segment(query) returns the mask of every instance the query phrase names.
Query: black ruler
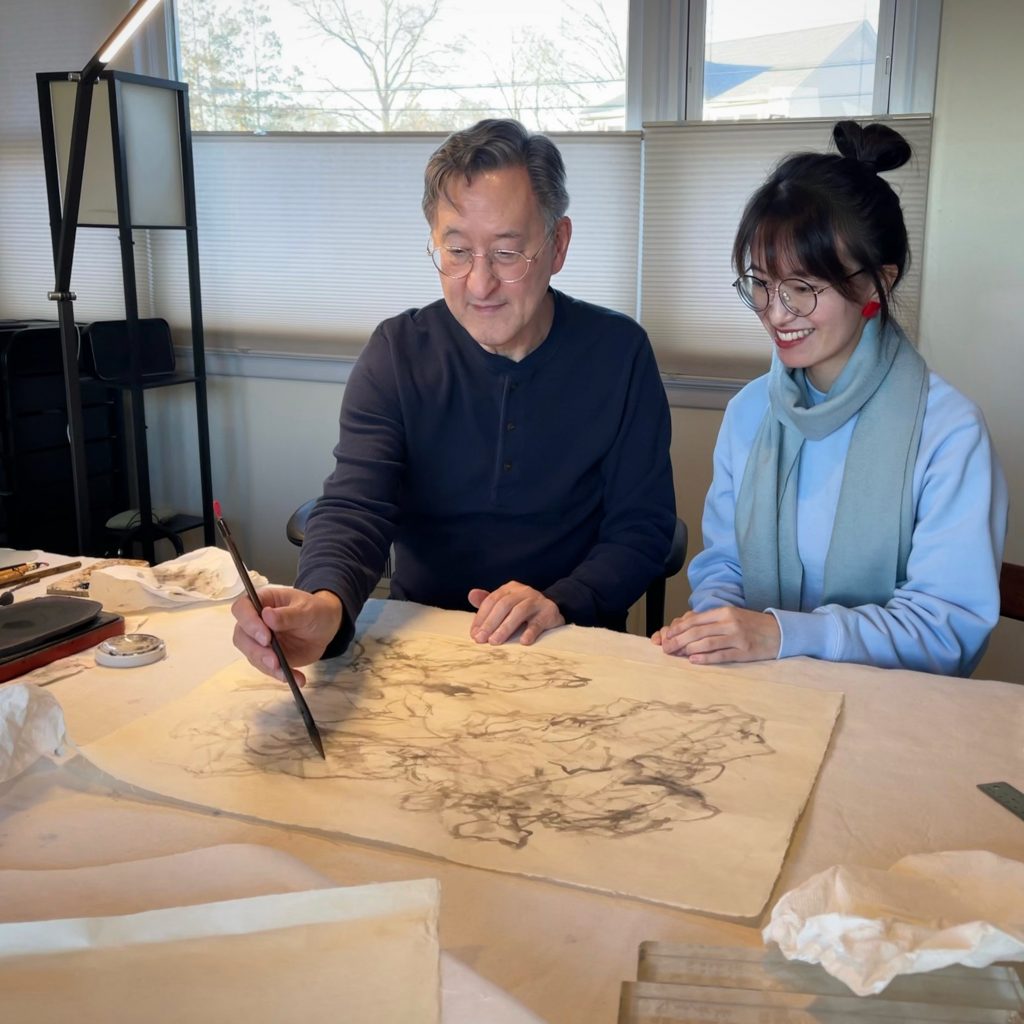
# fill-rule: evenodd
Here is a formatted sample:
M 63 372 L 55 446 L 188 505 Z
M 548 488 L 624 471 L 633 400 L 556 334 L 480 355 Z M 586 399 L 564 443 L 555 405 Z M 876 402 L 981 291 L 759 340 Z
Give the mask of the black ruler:
M 990 783 L 978 784 L 977 788 L 1000 804 L 1023 821 L 1024 819 L 1024 793 L 1007 782 L 994 782 Z

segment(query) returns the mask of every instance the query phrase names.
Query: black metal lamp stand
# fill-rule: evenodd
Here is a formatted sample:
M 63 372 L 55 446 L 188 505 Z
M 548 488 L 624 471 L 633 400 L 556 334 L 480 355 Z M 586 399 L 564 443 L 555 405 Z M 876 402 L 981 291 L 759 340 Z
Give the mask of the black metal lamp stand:
M 93 90 L 101 71 L 142 23 L 145 17 L 159 4 L 161 0 L 138 0 L 77 77 L 77 87 L 62 211 L 59 224 L 51 223 L 55 256 L 55 287 L 47 296 L 57 302 L 65 385 L 77 532 L 79 553 L 87 553 L 91 532 L 84 431 L 81 410 L 81 393 L 77 369 L 78 341 L 73 304 L 76 297 L 70 287 L 82 189 Z

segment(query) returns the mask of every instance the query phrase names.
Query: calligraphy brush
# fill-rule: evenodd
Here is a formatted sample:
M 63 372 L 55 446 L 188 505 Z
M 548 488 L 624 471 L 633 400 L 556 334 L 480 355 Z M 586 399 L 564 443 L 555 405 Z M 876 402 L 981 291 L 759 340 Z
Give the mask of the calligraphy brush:
M 0 566 L 0 581 L 7 583 L 20 579 L 26 573 L 42 568 L 46 567 L 48 563 L 40 561 L 26 562 Z
M 322 758 L 326 759 L 320 733 L 299 687 L 279 641 L 274 632 L 268 628 L 270 635 L 270 644 L 277 658 L 303 720 L 309 739 Z M 263 606 L 227 525 L 223 518 L 219 501 L 214 500 L 213 505 L 216 524 L 230 554 L 248 596 L 258 614 L 262 613 Z
M 43 578 L 80 568 L 82 563 L 78 560 L 59 565 L 46 567 L 29 571 L 19 571 L 17 576 L 9 578 L 0 575 L 0 588 L 9 587 L 13 584 L 18 584 L 34 582 Z

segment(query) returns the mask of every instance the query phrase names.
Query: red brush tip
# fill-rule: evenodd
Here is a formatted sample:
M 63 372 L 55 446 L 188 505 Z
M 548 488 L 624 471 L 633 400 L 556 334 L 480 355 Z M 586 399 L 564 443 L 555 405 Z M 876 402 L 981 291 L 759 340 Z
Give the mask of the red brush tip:
M 213 500 L 213 508 L 215 516 L 218 519 L 222 518 L 222 512 L 220 504 L 218 500 Z

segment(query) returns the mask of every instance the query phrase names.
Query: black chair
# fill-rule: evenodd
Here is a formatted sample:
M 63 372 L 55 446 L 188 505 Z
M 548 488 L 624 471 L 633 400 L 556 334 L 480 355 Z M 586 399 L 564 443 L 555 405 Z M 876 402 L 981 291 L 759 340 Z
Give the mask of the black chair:
M 294 546 L 302 547 L 308 518 L 318 499 L 314 498 L 299 506 L 289 518 L 286 527 L 287 538 Z
M 688 530 L 684 521 L 677 518 L 670 551 L 666 559 L 663 574 L 654 580 L 647 589 L 645 599 L 646 634 L 650 636 L 664 625 L 664 613 L 666 581 L 680 571 L 686 557 L 688 541 Z M 286 526 L 287 539 L 293 544 L 302 547 L 307 521 L 317 499 L 312 499 L 299 506 L 290 516 Z M 390 575 L 390 559 L 385 575 Z
M 184 542 L 177 527 L 187 522 L 190 518 L 178 513 L 165 520 L 159 520 L 154 517 L 151 527 L 151 531 L 154 541 L 167 540 L 173 548 L 177 558 L 185 553 Z M 120 528 L 110 527 L 108 522 L 108 531 L 116 544 L 115 557 L 133 557 L 133 544 L 142 542 L 144 532 L 141 524 Z
M 1000 580 L 1001 616 L 1024 622 L 1024 565 L 1002 562 Z
M 686 524 L 682 519 L 677 518 L 670 550 L 666 559 L 663 574 L 651 582 L 646 591 L 645 602 L 646 635 L 650 636 L 664 626 L 666 581 L 681 570 L 686 557 L 688 542 L 688 532 Z
M 286 532 L 287 538 L 294 546 L 301 547 L 303 543 L 308 519 L 318 499 L 313 498 L 299 506 L 291 515 L 286 525 Z M 392 571 L 392 562 L 390 554 L 386 560 L 382 579 L 390 579 Z

